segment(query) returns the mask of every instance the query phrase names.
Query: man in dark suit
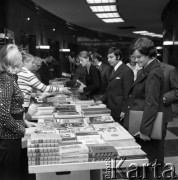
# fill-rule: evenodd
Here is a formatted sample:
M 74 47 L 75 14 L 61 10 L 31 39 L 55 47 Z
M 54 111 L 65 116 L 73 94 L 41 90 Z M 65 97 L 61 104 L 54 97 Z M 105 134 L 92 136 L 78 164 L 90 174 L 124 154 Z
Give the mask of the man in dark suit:
M 124 118 L 125 112 L 124 114 L 126 107 L 126 99 L 128 95 L 129 90 L 134 81 L 134 75 L 132 70 L 126 65 L 122 62 L 122 54 L 120 50 L 120 49 L 113 47 L 108 50 L 108 60 L 109 64 L 113 67 L 113 71 L 109 79 L 107 90 L 103 97 L 102 97 L 101 101 L 96 102 L 96 104 L 102 102 L 106 104 L 109 109 L 111 109 L 111 115 L 115 121 L 121 123 L 119 124 L 123 124 L 123 121 L 120 121 Z
M 95 66 L 96 66 L 100 73 L 101 77 L 101 86 L 100 90 L 101 94 L 103 94 L 107 91 L 106 90 L 108 83 L 112 70 L 111 66 L 107 65 L 108 64 L 103 63 L 103 59 L 101 55 L 99 53 L 95 52 L 94 54 L 93 52 L 92 59 L 93 61 Z
M 164 77 L 164 94 L 163 98 L 164 108 L 164 121 L 166 124 L 166 129 L 167 127 L 168 122 L 169 122 L 173 120 L 172 109 L 172 104 L 176 102 L 178 99 L 178 74 L 177 69 L 173 66 L 166 64 L 162 62 L 160 62 L 160 65 L 163 71 Z

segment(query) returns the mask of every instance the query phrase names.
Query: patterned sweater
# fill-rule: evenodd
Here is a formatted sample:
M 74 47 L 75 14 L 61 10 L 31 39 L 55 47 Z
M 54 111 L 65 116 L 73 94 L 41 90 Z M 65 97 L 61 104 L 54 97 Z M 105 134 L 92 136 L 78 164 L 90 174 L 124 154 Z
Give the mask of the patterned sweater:
M 26 68 L 24 66 L 19 74 L 18 72 L 18 84 L 20 88 L 24 95 L 24 102 L 23 106 L 25 107 L 29 107 L 30 103 L 31 95 L 33 89 L 40 90 L 38 91 L 45 92 L 60 92 L 61 90 L 61 88 L 57 87 L 47 86 L 40 82 L 38 78 L 30 71 Z
M 17 75 L 14 75 L 3 72 L 1 72 L 0 75 L 0 139 L 16 139 L 21 138 L 24 136 L 25 130 L 25 124 L 23 120 L 23 113 L 24 109 L 22 105 L 23 103 L 23 95 L 17 83 Z

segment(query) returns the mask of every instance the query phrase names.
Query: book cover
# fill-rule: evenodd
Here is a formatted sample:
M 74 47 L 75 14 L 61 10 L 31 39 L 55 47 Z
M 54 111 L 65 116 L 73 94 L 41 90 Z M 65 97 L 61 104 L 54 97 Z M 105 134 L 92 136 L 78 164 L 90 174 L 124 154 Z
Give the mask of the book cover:
M 92 157 L 100 157 L 98 158 L 103 157 L 111 157 L 116 156 L 118 155 L 117 150 L 112 146 L 105 145 L 101 146 L 93 146 L 89 147 L 89 155 L 90 159 Z
M 117 150 L 118 154 L 120 158 L 132 159 L 145 158 L 147 156 L 145 152 L 140 149 L 119 149 L 121 150 Z
M 142 147 L 133 140 L 128 140 L 124 141 L 111 141 L 106 144 L 111 145 L 115 147 L 117 149 L 115 150 L 124 149 L 139 149 Z
M 106 123 L 110 123 L 114 122 L 114 118 L 113 120 L 112 116 L 91 116 L 87 118 L 89 119 L 88 120 L 90 124 L 99 124 Z

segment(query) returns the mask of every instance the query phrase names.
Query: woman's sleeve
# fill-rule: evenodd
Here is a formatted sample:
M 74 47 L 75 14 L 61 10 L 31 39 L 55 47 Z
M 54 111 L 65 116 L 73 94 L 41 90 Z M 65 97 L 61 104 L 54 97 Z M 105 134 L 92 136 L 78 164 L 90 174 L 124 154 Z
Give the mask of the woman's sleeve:
M 49 85 L 47 86 L 45 85 L 40 81 L 39 80 L 34 74 L 33 76 L 31 76 L 29 83 L 29 85 L 33 88 L 38 90 L 42 92 L 60 92 L 63 90 L 61 88 L 57 87 L 53 87 Z
M 2 90 L 5 92 L 0 93 L 0 127 L 1 129 L 4 125 L 7 129 L 9 129 L 14 132 L 17 133 L 24 134 L 25 130 L 25 128 L 17 122 L 18 121 L 14 119 L 11 115 L 11 103 L 13 91 L 13 86 L 12 82 L 11 84 L 9 83 L 8 89 Z

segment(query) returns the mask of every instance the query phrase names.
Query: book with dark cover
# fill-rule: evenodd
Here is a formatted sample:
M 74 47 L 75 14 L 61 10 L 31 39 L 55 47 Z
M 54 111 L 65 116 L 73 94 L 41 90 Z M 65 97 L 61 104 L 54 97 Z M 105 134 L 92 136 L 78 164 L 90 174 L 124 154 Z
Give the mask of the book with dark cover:
M 90 158 L 94 157 L 96 158 L 111 157 L 116 157 L 118 155 L 117 150 L 112 146 L 105 145 L 101 146 L 90 146 L 89 149 L 89 156 Z

